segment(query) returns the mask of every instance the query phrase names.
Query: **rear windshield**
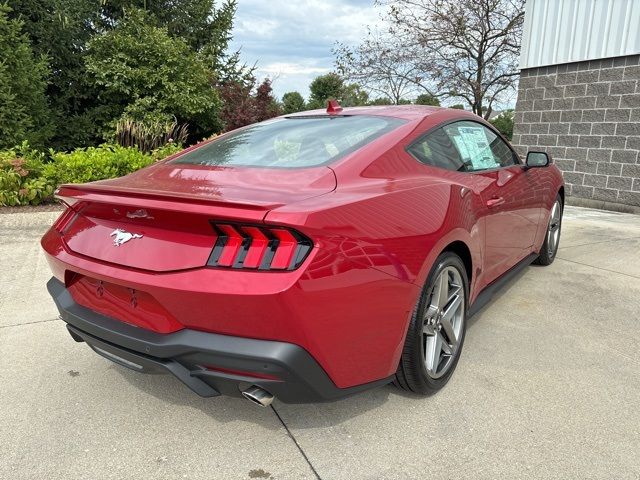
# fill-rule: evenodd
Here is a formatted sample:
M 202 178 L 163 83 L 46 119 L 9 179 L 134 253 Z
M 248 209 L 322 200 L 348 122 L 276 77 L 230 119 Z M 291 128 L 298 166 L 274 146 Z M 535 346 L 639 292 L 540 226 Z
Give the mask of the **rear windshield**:
M 313 167 L 339 159 L 403 124 L 404 120 L 387 117 L 363 116 L 344 116 L 328 117 L 315 117 L 280 118 L 259 123 L 230 134 L 176 158 L 172 163 L 220 166 L 245 166 L 289 168 Z

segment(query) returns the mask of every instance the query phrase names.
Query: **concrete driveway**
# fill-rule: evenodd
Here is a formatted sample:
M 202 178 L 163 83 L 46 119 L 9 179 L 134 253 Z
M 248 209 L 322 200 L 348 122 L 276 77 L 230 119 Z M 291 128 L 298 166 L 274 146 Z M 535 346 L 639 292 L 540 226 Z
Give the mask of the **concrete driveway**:
M 567 207 L 558 260 L 548 268 L 531 266 L 470 323 L 462 358 L 453 379 L 444 390 L 432 398 L 415 398 L 388 386 L 331 404 L 289 405 L 275 402 L 273 409 L 261 409 L 244 400 L 227 398 L 200 399 L 171 377 L 140 375 L 108 362 L 69 337 L 44 287 L 49 275 L 38 241 L 56 213 L 0 214 L 0 479 L 106 478 L 166 479 L 393 479 L 595 478 L 640 479 L 640 217 Z

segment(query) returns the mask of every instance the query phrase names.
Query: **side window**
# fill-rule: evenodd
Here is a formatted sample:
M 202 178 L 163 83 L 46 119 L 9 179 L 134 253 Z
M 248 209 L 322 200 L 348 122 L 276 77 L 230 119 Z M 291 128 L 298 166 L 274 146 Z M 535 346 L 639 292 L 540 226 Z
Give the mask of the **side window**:
M 474 171 L 491 169 L 510 166 L 516 163 L 513 153 L 506 143 L 492 131 L 479 123 L 468 121 L 460 121 L 444 126 L 443 129 L 457 150 L 464 166 L 463 171 Z
M 456 171 L 460 170 L 464 170 L 464 165 L 456 148 L 449 137 L 441 127 L 424 136 L 408 148 L 408 152 L 421 162 L 428 165 Z

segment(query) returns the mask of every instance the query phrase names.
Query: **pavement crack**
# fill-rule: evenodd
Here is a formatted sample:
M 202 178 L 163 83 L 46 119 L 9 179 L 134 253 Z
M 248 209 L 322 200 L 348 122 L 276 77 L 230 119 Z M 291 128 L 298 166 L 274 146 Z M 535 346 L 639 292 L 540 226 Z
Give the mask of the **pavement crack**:
M 41 320 L 29 322 L 6 325 L 4 325 L 0 326 L 0 329 L 8 328 L 13 327 L 17 327 L 25 325 L 29 325 L 43 323 L 55 321 L 59 320 L 59 318 L 55 318 L 53 319 Z
M 320 476 L 306 454 L 298 442 L 295 437 L 286 424 L 273 405 L 270 405 L 273 411 L 285 429 L 288 435 L 292 440 L 310 468 L 318 480 L 322 480 Z
M 636 279 L 640 279 L 640 276 L 638 276 L 609 269 L 588 264 L 572 260 L 570 260 L 560 257 L 556 257 L 557 259 L 576 264 L 588 267 L 607 272 L 621 275 L 629 277 Z

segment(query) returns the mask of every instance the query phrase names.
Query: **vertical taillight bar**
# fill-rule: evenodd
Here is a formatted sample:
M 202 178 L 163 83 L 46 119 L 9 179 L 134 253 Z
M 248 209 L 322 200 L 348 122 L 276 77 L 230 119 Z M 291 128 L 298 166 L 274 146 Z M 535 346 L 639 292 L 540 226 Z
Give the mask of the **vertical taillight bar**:
M 252 225 L 242 225 L 212 222 L 212 226 L 218 235 L 216 243 L 207 263 L 209 266 L 267 270 L 292 270 L 298 267 L 304 260 L 312 247 L 312 243 L 308 238 L 297 232 L 283 227 L 271 227 Z
M 231 225 L 222 224 L 217 226 L 224 234 L 226 241 L 217 260 L 217 264 L 220 266 L 232 266 L 243 242 L 243 236 Z
M 279 241 L 278 247 L 275 253 L 270 266 L 273 269 L 287 269 L 291 264 L 292 259 L 298 246 L 298 243 L 296 239 L 288 230 L 282 229 L 271 229 L 271 231 Z
M 247 253 L 243 261 L 243 266 L 246 268 L 258 268 L 268 248 L 269 240 L 263 232 L 259 228 L 252 226 L 243 226 L 242 229 L 244 231 L 250 236 L 251 240 L 250 244 L 248 247 Z

